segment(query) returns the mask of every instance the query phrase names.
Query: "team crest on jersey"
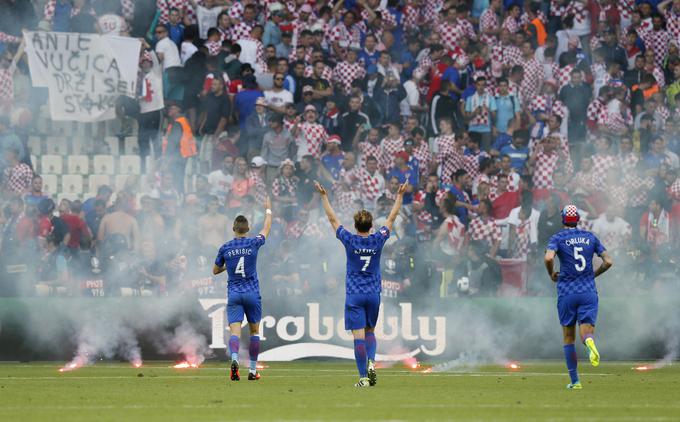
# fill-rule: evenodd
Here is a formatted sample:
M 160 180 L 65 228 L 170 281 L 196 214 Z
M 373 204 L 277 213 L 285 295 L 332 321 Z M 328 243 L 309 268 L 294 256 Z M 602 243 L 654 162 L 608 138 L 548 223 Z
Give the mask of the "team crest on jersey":
M 388 231 L 387 229 L 383 227 L 379 231 L 381 235 L 386 236 L 388 235 Z

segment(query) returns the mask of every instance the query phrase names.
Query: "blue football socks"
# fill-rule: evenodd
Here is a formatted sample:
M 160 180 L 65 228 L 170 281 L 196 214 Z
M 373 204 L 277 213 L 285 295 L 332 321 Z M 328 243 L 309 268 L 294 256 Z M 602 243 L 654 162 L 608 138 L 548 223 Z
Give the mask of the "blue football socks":
M 239 353 L 239 337 L 232 335 L 229 340 L 229 348 L 231 355 L 231 360 L 234 361 L 238 361 Z
M 354 339 L 354 351 L 357 368 L 359 372 L 360 378 L 367 378 L 367 358 L 366 341 L 362 339 Z
M 577 370 L 577 359 L 576 350 L 574 344 L 564 345 L 564 352 L 567 368 L 571 379 L 571 383 L 574 384 L 578 383 L 579 381 Z
M 368 360 L 375 361 L 377 345 L 376 337 L 374 332 L 366 332 L 365 337 L 366 348 L 367 356 Z
M 259 336 L 250 336 L 249 350 L 250 364 L 250 369 L 249 367 L 251 373 L 256 373 L 256 368 L 257 360 L 259 352 L 260 344 L 260 340 Z

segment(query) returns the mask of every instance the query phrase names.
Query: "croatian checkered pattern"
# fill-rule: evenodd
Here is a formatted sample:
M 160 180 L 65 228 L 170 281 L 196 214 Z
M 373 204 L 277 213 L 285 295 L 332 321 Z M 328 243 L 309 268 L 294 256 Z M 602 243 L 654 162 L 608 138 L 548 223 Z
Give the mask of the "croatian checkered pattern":
M 133 19 L 134 15 L 134 1 L 132 0 L 121 0 L 121 11 L 122 15 L 126 20 L 130 21 Z
M 571 73 L 574 69 L 574 65 L 569 64 L 569 65 L 559 69 L 557 75 L 558 88 L 558 92 L 565 86 L 569 84 L 571 77 Z
M 511 16 L 507 16 L 503 22 L 502 27 L 502 29 L 506 29 L 507 30 L 512 34 L 519 32 L 520 28 L 519 22 L 514 18 Z
M 340 187 L 336 190 L 334 190 L 334 204 L 339 214 L 345 218 L 343 219 L 351 219 L 353 214 L 357 211 L 355 201 L 360 200 L 360 194 L 356 191 L 347 187 L 341 186 L 339 183 Z
M 272 187 L 272 195 L 274 199 L 291 198 L 296 198 L 296 193 L 298 178 L 294 176 L 289 177 L 280 176 L 273 180 Z
M 663 127 L 670 116 L 670 112 L 666 106 L 662 105 L 661 106 L 657 106 L 654 112 L 654 120 L 659 122 L 661 126 L 662 127 Z
M 619 154 L 619 160 L 621 164 L 622 172 L 626 173 L 634 171 L 635 167 L 640 159 L 637 154 L 633 152 L 629 152 L 624 155 Z
M 602 253 L 605 249 L 600 243 L 598 239 L 590 232 L 578 228 L 576 229 L 564 229 L 552 236 L 548 244 L 548 249 L 556 251 L 561 265 L 560 277 L 557 283 L 557 292 L 559 297 L 572 294 L 593 293 L 597 293 L 592 268 L 592 259 L 589 252 L 596 254 Z M 586 267 L 590 269 L 588 271 L 576 272 L 574 266 L 576 262 L 574 257 L 573 246 L 567 244 L 567 240 L 577 238 L 588 238 L 588 244 L 582 243 L 585 250 Z
M 161 12 L 159 20 L 160 24 L 165 24 L 169 22 L 169 12 L 171 8 L 177 8 L 181 14 L 186 12 L 190 7 L 189 0 L 156 0 L 156 9 Z
M 491 56 L 493 61 L 500 63 L 505 66 L 512 66 L 516 65 L 520 63 L 522 59 L 522 55 L 520 49 L 512 45 L 502 45 L 498 44 L 500 45 L 495 45 L 492 49 L 492 54 Z
M 316 160 L 320 160 L 321 156 L 321 150 L 327 139 L 328 135 L 325 129 L 321 124 L 304 122 L 299 125 L 302 135 L 299 139 L 299 142 L 306 142 L 308 151 Z
M 14 90 L 12 70 L 8 69 L 0 69 L 0 104 L 6 103 L 7 104 L 12 105 L 14 101 Z
M 435 66 L 435 62 L 433 61 L 429 55 L 429 50 L 428 53 L 423 55 L 418 64 L 416 70 L 419 71 L 423 72 L 425 74 L 429 73 L 431 69 Z
M 532 98 L 529 106 L 529 110 L 531 113 L 542 112 L 550 114 L 554 114 L 560 116 L 563 120 L 566 116 L 566 106 L 559 100 L 557 100 L 553 97 L 546 95 L 537 95 Z
M 466 229 L 465 225 L 461 223 L 457 216 L 453 215 L 446 218 L 443 223 L 447 229 L 447 235 L 448 244 L 450 248 L 457 252 L 461 251 L 466 242 Z
M 430 0 L 428 1 L 421 2 L 422 11 L 423 19 L 423 23 L 428 24 L 432 23 L 437 21 L 438 17 L 438 11 L 442 10 L 444 6 L 444 0 Z
M 680 201 L 680 178 L 677 178 L 667 189 L 667 193 L 670 199 L 677 201 Z
M 335 82 L 339 82 L 345 89 L 345 93 L 349 94 L 352 82 L 356 79 L 362 79 L 365 75 L 365 70 L 359 63 L 355 63 L 351 64 L 345 61 L 341 61 L 343 62 L 338 63 L 334 70 L 333 79 Z
M 522 60 L 520 63 L 524 70 L 524 74 L 521 86 L 521 94 L 523 98 L 532 98 L 533 96 L 538 94 L 538 88 L 543 77 L 543 66 L 533 57 L 527 60 Z
M 577 27 L 586 23 L 589 18 L 589 13 L 584 4 L 578 1 L 570 1 L 567 7 L 567 14 L 574 14 L 574 26 Z
M 228 293 L 259 293 L 259 282 L 256 267 L 257 253 L 259 249 L 265 242 L 265 238 L 262 234 L 251 238 L 238 237 L 224 244 L 219 250 L 215 264 L 219 266 L 225 265 L 230 251 L 246 249 L 252 249 L 252 255 L 245 256 L 245 260 L 244 271 L 245 277 L 235 277 L 229 280 L 228 289 Z M 247 265 L 250 259 L 254 260 L 251 265 Z
M 326 79 L 327 81 L 331 81 L 333 77 L 333 69 L 329 66 L 324 64 L 324 68 L 322 72 L 321 77 L 322 79 Z M 313 65 L 310 65 L 305 68 L 304 76 L 307 78 L 311 78 L 313 74 Z M 311 55 L 310 58 L 311 60 Z
M 243 17 L 244 8 L 241 2 L 235 2 L 230 8 L 228 12 L 229 17 L 232 19 L 236 19 L 241 20 Z
M 360 190 L 360 196 L 365 207 L 371 207 L 375 204 L 381 193 L 385 188 L 385 181 L 382 175 L 377 171 L 372 175 L 364 168 L 358 168 L 355 172 Z
M 471 180 L 475 180 L 480 174 L 479 166 L 479 162 L 482 157 L 488 157 L 488 154 L 486 152 L 482 152 L 472 155 L 463 155 L 463 167 L 468 173 L 471 179 Z
M 654 180 L 650 177 L 641 177 L 634 173 L 625 174 L 623 181 L 629 193 L 628 202 L 628 206 L 633 207 L 648 206 L 648 192 L 654 187 Z
M 483 33 L 487 30 L 497 29 L 499 25 L 499 21 L 498 17 L 494 11 L 490 9 L 486 9 L 480 16 L 480 31 L 482 34 L 480 39 L 482 43 L 490 46 L 494 46 L 498 41 L 496 36 L 490 35 Z
M 553 152 L 548 154 L 542 151 L 537 154 L 537 159 L 534 165 L 532 180 L 535 188 L 544 189 L 553 189 L 553 174 L 558 165 L 559 157 L 557 153 Z
M 283 123 L 284 129 L 285 129 L 290 132 L 292 132 L 293 127 L 295 126 L 297 122 L 296 118 L 290 118 L 286 117 L 283 119 Z
M 647 49 L 651 49 L 654 53 L 655 61 L 655 65 L 659 67 L 663 66 L 663 61 L 668 51 L 668 45 L 672 38 L 668 32 L 664 30 L 656 31 L 653 30 L 646 32 L 642 38 L 645 46 Z
M 266 185 L 264 181 L 258 174 L 254 172 L 249 172 L 249 180 L 251 181 L 252 187 L 250 191 L 254 198 L 257 203 L 264 203 L 267 195 L 267 189 Z
M 381 142 L 381 152 L 379 160 L 380 166 L 383 171 L 388 172 L 394 167 L 395 158 L 394 155 L 396 153 L 403 150 L 403 138 L 400 137 L 396 139 L 392 139 L 384 138 Z
M 362 162 L 365 168 L 366 163 L 366 159 L 370 156 L 375 157 L 380 164 L 381 154 L 381 147 L 380 143 L 373 144 L 367 141 L 358 143 L 358 149 L 361 155 Z
M 206 47 L 210 56 L 218 56 L 221 50 L 221 42 L 217 41 L 207 41 L 205 44 Z
M 220 34 L 220 42 L 222 42 L 226 40 L 231 40 L 232 36 L 231 27 L 226 29 L 221 27 L 217 27 L 218 30 Z
M 244 21 L 242 21 L 235 25 L 231 29 L 231 36 L 232 40 L 237 41 L 243 39 L 252 39 L 250 35 L 252 29 L 251 25 Z
M 453 173 L 464 166 L 464 161 L 461 149 L 455 142 L 455 135 L 451 134 L 452 135 L 442 135 L 436 138 L 435 142 L 436 142 L 438 152 L 437 155 L 437 162 L 440 168 L 442 181 L 446 183 L 450 182 Z
M 587 109 L 587 113 L 586 116 L 588 121 L 597 122 L 605 111 L 606 109 L 605 104 L 601 101 L 599 97 L 592 100 Z
M 596 190 L 594 183 L 594 175 L 592 169 L 589 171 L 584 171 L 582 170 L 576 173 L 573 178 L 573 183 L 570 184 L 572 188 L 573 186 L 572 193 L 576 193 L 582 191 L 588 194 L 592 193 Z
M 500 242 L 502 234 L 500 226 L 492 218 L 484 219 L 481 217 L 474 217 L 469 224 L 469 235 L 471 240 L 479 240 L 488 242 L 489 244 L 493 244 L 496 242 Z
M 666 21 L 666 29 L 669 33 L 672 39 L 677 41 L 680 34 L 680 13 L 676 12 L 673 7 L 671 2 L 670 8 L 667 8 Z
M 627 130 L 629 125 L 633 125 L 632 116 L 629 110 L 625 110 L 625 115 L 618 111 L 609 113 L 605 107 L 604 114 L 605 121 L 603 122 L 607 129 L 615 133 L 620 133 Z
M 627 205 L 629 200 L 628 196 L 629 196 L 627 189 L 624 185 L 618 185 L 614 186 L 610 186 L 608 189 L 609 206 L 615 209 L 624 209 Z
M 4 170 L 4 181 L 5 189 L 13 193 L 22 194 L 29 190 L 33 176 L 33 172 L 29 166 L 23 163 L 21 163 L 13 167 L 9 167 Z
M 346 289 L 346 294 L 362 294 L 379 293 L 381 290 L 381 278 L 379 268 L 379 263 L 380 257 L 384 244 L 390 236 L 390 231 L 385 227 L 381 227 L 377 232 L 365 237 L 353 234 L 348 231 L 341 225 L 336 232 L 336 236 L 342 243 L 345 248 L 347 256 Z M 372 273 L 361 271 L 365 262 L 359 260 L 357 250 L 366 250 L 368 249 L 376 251 L 372 258 L 377 266 L 378 270 Z
M 360 27 L 355 24 L 348 30 L 344 23 L 340 23 L 331 29 L 327 36 L 330 43 L 334 43 L 337 42 L 340 46 L 345 48 L 352 47 L 360 47 L 361 32 Z
M 382 23 L 383 27 L 396 27 L 397 23 L 393 15 L 386 9 L 379 7 L 373 11 L 380 13 L 382 19 Z M 369 16 L 368 11 L 364 9 L 361 13 L 361 17 L 364 21 L 369 22 Z
M 635 0 L 618 0 L 616 3 L 619 13 L 621 20 L 630 20 L 633 11 L 635 7 Z
M 444 22 L 437 27 L 436 31 L 441 37 L 442 44 L 446 49 L 452 50 L 458 43 L 460 39 L 464 36 L 463 29 L 461 26 L 449 23 L 450 22 Z
M 413 154 L 420 164 L 420 169 L 421 177 L 427 176 L 432 159 L 432 154 L 430 153 L 429 146 L 427 142 L 421 142 L 420 144 L 414 147 Z
M 304 224 L 299 221 L 295 221 L 295 222 L 289 225 L 286 230 L 286 237 L 291 240 L 297 240 L 302 238 L 309 239 L 317 239 L 315 240 L 323 239 L 325 236 L 323 231 L 319 227 L 316 223 L 310 222 L 304 223 Z
M 305 49 L 305 56 L 301 59 L 303 60 L 307 63 L 311 64 L 312 57 L 313 47 L 310 46 Z M 292 48 L 288 58 L 290 63 L 291 62 L 298 60 L 297 54 L 297 50 L 294 48 Z

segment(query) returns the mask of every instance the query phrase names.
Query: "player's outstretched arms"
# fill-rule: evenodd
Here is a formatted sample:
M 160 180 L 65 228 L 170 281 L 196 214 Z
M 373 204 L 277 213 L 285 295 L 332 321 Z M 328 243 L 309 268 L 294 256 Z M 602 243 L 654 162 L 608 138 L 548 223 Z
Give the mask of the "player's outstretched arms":
M 213 274 L 216 275 L 217 275 L 225 271 L 226 270 L 226 266 L 218 267 L 220 266 L 214 265 L 213 268 Z
M 403 198 L 404 193 L 408 190 L 408 182 L 404 182 L 406 183 L 401 184 L 397 193 L 397 196 L 391 211 L 387 219 L 386 223 L 386 227 L 391 231 L 394 223 L 396 219 L 399 214 L 401 206 L 402 206 Z
M 555 251 L 551 250 L 546 250 L 544 261 L 545 266 L 548 273 L 550 277 L 553 282 L 557 282 L 559 276 L 559 272 L 554 272 L 554 259 L 556 255 Z
M 265 200 L 265 216 L 263 228 L 260 232 L 260 234 L 267 238 L 270 232 L 272 224 L 272 209 L 271 200 L 268 195 Z
M 595 271 L 594 277 L 597 277 L 605 272 L 613 266 L 613 260 L 606 250 L 600 256 L 603 260 L 603 261 L 599 268 Z
M 321 196 L 322 204 L 328 219 L 335 232 L 340 225 L 340 223 L 331 205 L 328 197 L 327 192 L 323 186 L 317 181 L 315 181 L 315 187 L 317 191 Z

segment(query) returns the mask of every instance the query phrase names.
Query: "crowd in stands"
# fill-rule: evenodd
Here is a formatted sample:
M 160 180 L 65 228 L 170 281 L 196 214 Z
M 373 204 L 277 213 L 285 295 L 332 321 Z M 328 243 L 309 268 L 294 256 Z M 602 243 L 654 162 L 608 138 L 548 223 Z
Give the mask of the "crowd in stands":
M 262 222 L 264 197 L 272 197 L 275 218 L 263 283 L 279 295 L 299 295 L 315 288 L 327 295 L 342 288 L 342 256 L 312 185 L 317 180 L 327 188 L 343 223 L 351 227 L 355 211 L 368 209 L 378 224 L 386 217 L 400 183 L 409 185 L 384 264 L 384 278 L 398 283 L 399 295 L 414 291 L 440 295 L 497 295 L 510 267 L 520 265 L 520 293 L 545 294 L 552 286 L 542 271 L 542 253 L 549 237 L 561 228 L 561 207 L 572 202 L 582 211 L 581 228 L 594 231 L 614 256 L 630 261 L 650 287 L 664 268 L 674 272 L 680 236 L 680 0 L 315 0 L 35 0 L 0 0 L 0 132 L 2 189 L 1 242 L 2 279 L 27 271 L 39 288 L 20 289 L 23 293 L 78 295 L 83 282 L 111 272 L 111 265 L 132 269 L 107 294 L 118 294 L 118 286 L 159 295 L 179 290 L 191 271 L 195 278 L 206 277 L 217 249 L 230 237 L 233 217 L 243 213 L 255 228 Z M 147 183 L 141 187 L 138 176 L 131 176 L 119 190 L 103 184 L 81 198 L 59 198 L 56 186 L 46 193 L 27 143 L 46 93 L 30 86 L 27 63 L 19 46 L 23 29 L 110 34 L 143 39 L 136 98 L 123 97 L 116 103 L 119 120 L 133 123 Z M 164 110 L 140 114 L 139 104 L 160 93 L 150 93 L 144 77 L 155 63 L 162 67 Z M 197 23 L 206 13 L 216 17 L 209 27 Z M 87 143 L 101 142 L 95 130 Z

